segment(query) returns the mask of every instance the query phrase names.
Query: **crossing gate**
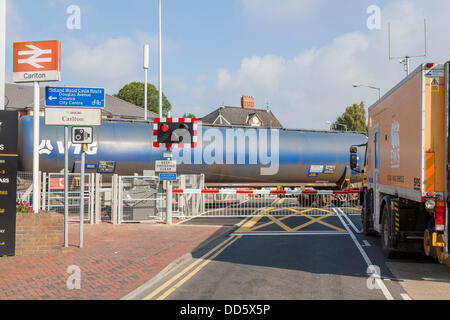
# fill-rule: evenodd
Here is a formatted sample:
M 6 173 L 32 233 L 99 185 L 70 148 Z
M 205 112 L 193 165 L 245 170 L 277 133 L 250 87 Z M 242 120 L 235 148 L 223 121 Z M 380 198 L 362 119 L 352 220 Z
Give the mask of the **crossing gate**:
M 163 195 L 159 180 L 157 177 L 133 176 L 121 176 L 119 179 L 119 223 L 128 222 L 147 222 L 153 220 L 163 220 L 163 210 L 165 197 Z
M 361 209 L 359 199 L 359 190 L 341 191 L 333 190 L 307 191 L 303 190 L 289 191 L 251 190 L 224 189 L 173 189 L 173 207 L 174 217 L 183 219 L 197 217 L 250 217 L 260 215 L 266 215 L 276 217 L 280 217 L 296 215 L 323 216 L 332 214 L 339 209 L 349 213 L 359 214 Z M 188 198 L 199 206 L 194 210 L 190 210 L 191 206 L 183 206 Z

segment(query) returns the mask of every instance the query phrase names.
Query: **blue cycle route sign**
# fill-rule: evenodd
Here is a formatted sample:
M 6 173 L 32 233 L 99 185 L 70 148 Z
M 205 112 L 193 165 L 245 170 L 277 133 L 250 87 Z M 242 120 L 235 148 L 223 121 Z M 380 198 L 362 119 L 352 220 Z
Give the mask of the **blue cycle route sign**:
M 100 108 L 105 108 L 105 88 L 92 88 L 70 87 L 53 87 L 47 86 L 45 89 L 45 102 L 47 107 L 73 107 Z

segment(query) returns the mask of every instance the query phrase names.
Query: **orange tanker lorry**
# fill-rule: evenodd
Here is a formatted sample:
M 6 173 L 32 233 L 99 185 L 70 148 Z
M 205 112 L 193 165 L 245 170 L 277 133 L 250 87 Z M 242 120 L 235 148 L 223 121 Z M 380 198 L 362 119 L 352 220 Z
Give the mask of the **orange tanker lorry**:
M 423 252 L 438 259 L 440 263 L 449 264 L 449 222 L 448 215 L 450 182 L 449 177 L 450 160 L 449 147 L 449 70 L 450 62 L 443 64 L 423 64 L 369 108 L 369 129 L 367 145 L 353 146 L 350 151 L 351 168 L 355 170 L 360 169 L 365 175 L 365 181 L 361 193 L 363 231 L 367 234 L 380 234 L 384 255 L 391 258 L 398 252 Z M 361 148 L 366 148 L 364 161 L 357 156 Z

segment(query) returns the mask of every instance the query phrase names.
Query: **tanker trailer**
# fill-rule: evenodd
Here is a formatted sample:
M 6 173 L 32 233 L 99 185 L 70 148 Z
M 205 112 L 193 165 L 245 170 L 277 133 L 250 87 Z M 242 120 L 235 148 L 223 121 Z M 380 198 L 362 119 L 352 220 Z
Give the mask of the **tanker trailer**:
M 178 163 L 177 170 L 179 174 L 204 174 L 206 184 L 218 184 L 239 183 L 251 186 L 298 186 L 306 184 L 317 184 L 340 187 L 349 181 L 353 183 L 362 182 L 362 175 L 350 170 L 348 151 L 350 146 L 367 143 L 367 138 L 364 134 L 344 132 L 311 131 L 246 127 L 226 127 L 204 126 L 200 124 L 198 131 L 198 145 L 196 149 L 173 149 L 173 157 Z M 132 175 L 136 173 L 142 175 L 145 170 L 154 170 L 155 160 L 163 160 L 164 148 L 153 148 L 153 123 L 145 122 L 114 120 L 103 120 L 102 126 L 94 128 L 94 142 L 89 147 L 86 153 L 86 172 L 96 172 L 107 174 Z M 42 116 L 40 122 L 40 170 L 44 172 L 61 172 L 64 167 L 64 127 L 45 126 Z M 19 122 L 19 149 L 20 157 L 19 166 L 21 171 L 32 171 L 32 116 L 23 116 Z M 69 171 L 79 172 L 81 145 L 73 145 L 69 144 Z

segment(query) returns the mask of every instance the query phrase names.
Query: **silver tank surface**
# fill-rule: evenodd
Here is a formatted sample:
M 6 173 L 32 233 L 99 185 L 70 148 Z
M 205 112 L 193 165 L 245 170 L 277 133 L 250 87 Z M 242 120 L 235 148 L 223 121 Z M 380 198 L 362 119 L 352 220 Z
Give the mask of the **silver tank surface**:
M 355 172 L 349 172 L 349 146 L 367 143 L 367 138 L 364 134 L 341 132 L 330 132 L 253 128 L 220 128 L 199 125 L 199 142 L 196 150 L 184 149 L 173 149 L 174 157 L 178 164 L 177 170 L 178 174 L 205 174 L 205 182 L 228 183 L 253 183 L 257 184 L 284 183 L 338 183 L 347 175 L 353 183 L 362 181 L 362 175 Z M 153 123 L 104 120 L 102 126 L 94 128 L 94 142 L 89 148 L 86 155 L 87 172 L 115 173 L 121 175 L 143 174 L 143 170 L 154 170 L 155 160 L 163 160 L 164 148 L 153 148 Z M 40 140 L 40 170 L 46 172 L 60 172 L 64 167 L 64 127 L 45 126 L 41 117 Z M 20 170 L 32 172 L 32 116 L 23 116 L 19 122 L 19 136 Z M 69 149 L 69 167 L 72 172 L 79 172 L 79 167 L 81 146 L 71 145 Z M 361 162 L 364 155 L 360 154 Z

